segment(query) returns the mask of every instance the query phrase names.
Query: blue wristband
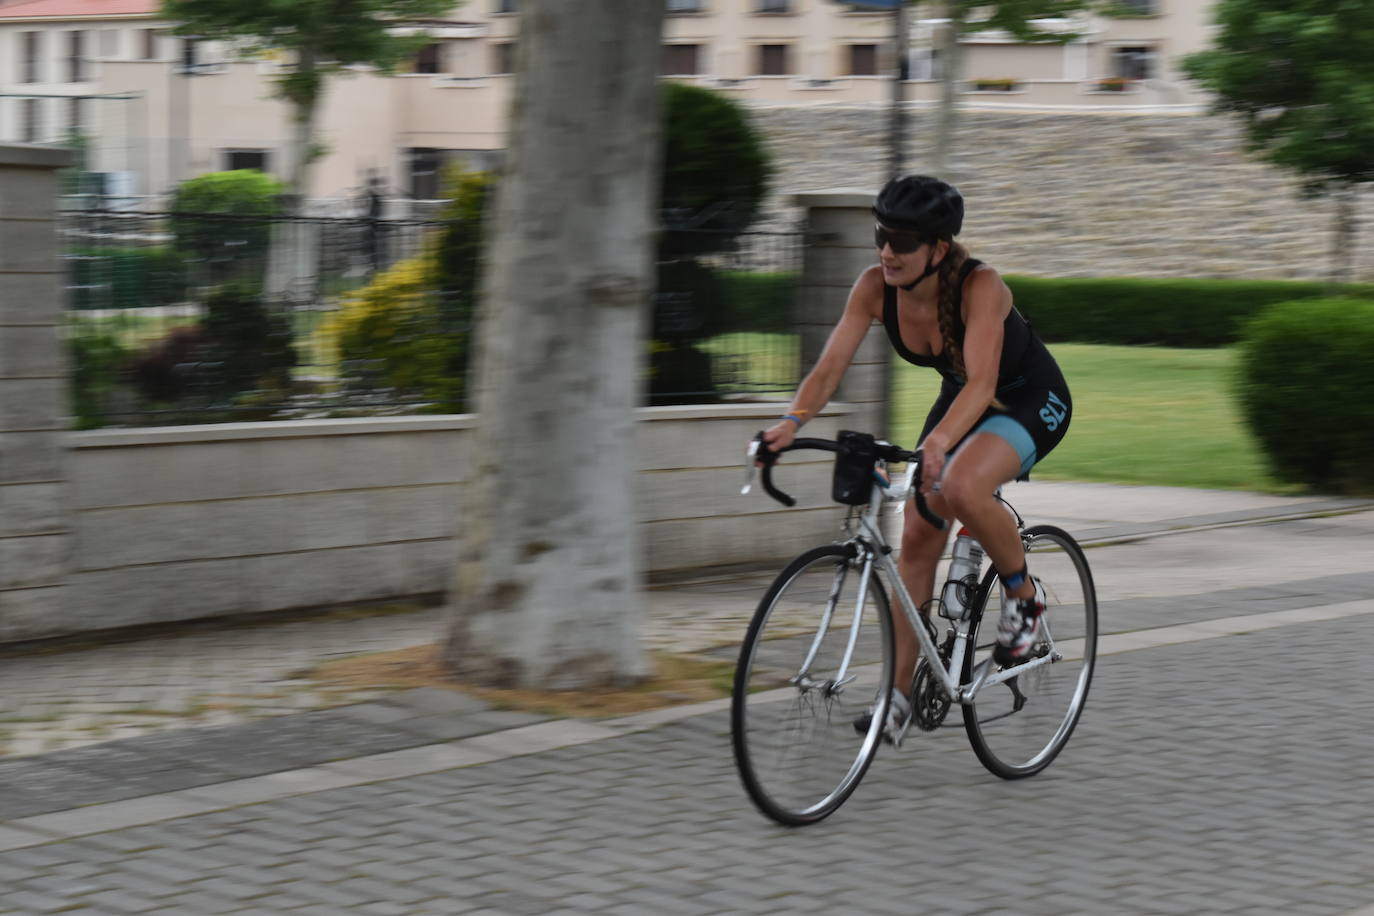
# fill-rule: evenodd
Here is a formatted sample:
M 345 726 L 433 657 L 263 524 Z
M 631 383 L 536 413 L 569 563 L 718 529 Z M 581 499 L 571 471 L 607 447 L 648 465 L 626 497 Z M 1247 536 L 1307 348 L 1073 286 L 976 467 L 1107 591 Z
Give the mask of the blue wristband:
M 803 420 L 795 414 L 790 414 L 790 413 L 781 418 L 785 420 L 792 420 L 798 429 L 803 425 Z

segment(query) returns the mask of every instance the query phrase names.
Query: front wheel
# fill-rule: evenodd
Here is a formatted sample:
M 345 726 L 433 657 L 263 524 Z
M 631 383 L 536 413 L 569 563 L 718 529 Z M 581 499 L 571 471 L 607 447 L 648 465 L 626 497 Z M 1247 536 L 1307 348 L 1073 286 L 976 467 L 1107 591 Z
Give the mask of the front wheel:
M 871 555 L 853 544 L 820 546 L 799 556 L 783 570 L 764 595 L 748 628 L 736 670 L 731 709 L 732 742 L 739 775 L 752 801 L 765 815 L 788 826 L 814 823 L 834 812 L 854 791 L 875 755 L 888 705 L 893 663 L 892 623 L 887 596 L 871 564 Z
M 1027 657 L 1025 673 L 996 684 L 985 685 L 963 709 L 966 730 L 975 753 L 989 771 L 1005 779 L 1024 778 L 1045 769 L 1066 744 L 1082 713 L 1094 669 L 1097 635 L 1097 605 L 1094 585 L 1084 553 L 1071 536 L 1057 527 L 1042 525 L 1028 528 L 1024 533 L 1028 572 L 1042 583 L 1048 608 L 1040 623 L 1036 644 Z M 981 605 L 975 610 L 964 662 L 965 684 L 978 665 L 991 658 L 1000 614 L 1001 591 L 991 570 L 980 587 Z

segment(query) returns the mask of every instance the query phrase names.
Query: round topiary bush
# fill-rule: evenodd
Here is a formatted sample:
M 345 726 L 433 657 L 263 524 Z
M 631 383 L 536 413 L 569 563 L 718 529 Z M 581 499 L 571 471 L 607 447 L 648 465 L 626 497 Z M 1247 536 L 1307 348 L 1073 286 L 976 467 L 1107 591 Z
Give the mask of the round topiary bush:
M 662 115 L 664 127 L 664 153 L 660 208 L 668 228 L 717 233 L 721 240 L 701 245 L 706 249 L 723 247 L 722 243 L 752 223 L 767 189 L 772 166 L 760 134 L 754 129 L 744 108 L 724 94 L 696 86 L 667 82 L 662 87 Z
M 1276 304 L 1246 326 L 1239 349 L 1238 394 L 1247 420 L 1263 446 L 1278 479 L 1328 491 L 1374 494 L 1374 332 L 1374 302 L 1354 299 L 1313 299 Z

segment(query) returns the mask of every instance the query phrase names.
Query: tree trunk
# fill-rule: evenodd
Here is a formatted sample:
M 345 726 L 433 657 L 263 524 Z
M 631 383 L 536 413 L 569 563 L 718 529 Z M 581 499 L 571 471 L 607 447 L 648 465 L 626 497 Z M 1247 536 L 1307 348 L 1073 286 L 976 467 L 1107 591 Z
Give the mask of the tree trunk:
M 641 387 L 642 341 L 653 285 L 654 203 L 660 166 L 657 72 L 663 3 L 640 0 L 524 0 L 507 168 L 496 192 L 496 209 L 480 312 L 475 395 L 480 424 L 468 462 L 453 612 L 444 648 L 445 665 L 461 678 L 486 685 L 548 689 L 635 681 L 648 672 L 641 644 L 640 544 L 633 506 L 635 414 Z
M 308 196 L 311 167 L 315 157 L 315 123 L 319 102 L 323 89 L 323 75 L 318 71 L 317 56 L 312 48 L 302 48 L 297 51 L 295 71 L 284 81 L 282 95 L 291 106 L 292 133 L 291 140 L 291 161 L 287 179 L 288 193 L 299 202 Z
M 936 134 L 930 172 L 938 177 L 945 177 L 951 159 L 958 113 L 959 95 L 959 86 L 962 76 L 962 45 L 961 40 L 964 27 L 965 12 L 963 0 L 947 0 L 945 7 L 947 22 L 940 38 L 941 98 L 937 114 Z

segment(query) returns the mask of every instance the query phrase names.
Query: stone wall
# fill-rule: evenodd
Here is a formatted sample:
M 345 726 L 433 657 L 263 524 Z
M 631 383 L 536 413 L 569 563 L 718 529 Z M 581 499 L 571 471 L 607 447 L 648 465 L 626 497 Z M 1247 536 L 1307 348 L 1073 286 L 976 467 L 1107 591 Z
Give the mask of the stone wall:
M 71 553 L 65 574 L 51 563 L 13 565 L 26 556 L 4 547 L 9 569 L 43 572 L 24 605 L 0 590 L 0 642 L 133 625 L 436 593 L 447 589 L 461 523 L 459 495 L 467 480 L 473 416 L 421 416 L 360 420 L 325 420 L 84 431 L 65 434 L 67 510 L 42 524 L 71 525 Z M 643 408 L 636 429 L 640 466 L 635 497 L 649 572 L 784 559 L 836 535 L 843 510 L 829 500 L 830 456 L 820 452 L 790 457 L 777 483 L 798 498 L 797 508 L 784 509 L 756 489 L 742 497 L 744 446 L 753 433 L 777 418 L 779 404 Z M 851 409 L 833 404 L 807 432 L 832 437 L 839 427 L 853 425 Z M 550 491 L 560 485 L 558 461 L 529 469 Z
M 963 240 L 976 254 L 1007 273 L 1041 276 L 1170 276 L 1322 280 L 1328 272 L 1334 204 L 1300 199 L 1297 180 L 1246 153 L 1238 121 L 1223 116 L 1111 112 L 1061 113 L 972 110 L 963 112 L 956 151 L 948 175 L 965 193 L 969 209 Z M 754 121 L 766 137 L 777 168 L 768 209 L 771 226 L 792 225 L 800 216 L 790 201 L 797 192 L 841 187 L 878 189 L 886 174 L 887 112 L 884 106 L 755 108 Z M 934 127 L 933 108 L 909 112 L 907 171 L 921 171 L 929 156 Z M 1374 247 L 1364 235 L 1356 237 L 1355 278 L 1374 282 Z M 1374 232 L 1374 195 L 1365 193 L 1359 207 L 1360 229 Z
M 28 146 L 0 146 L 0 620 L 24 624 L 52 616 L 63 607 L 69 540 L 64 498 L 66 473 L 61 438 L 65 423 L 66 362 L 62 355 L 60 324 L 62 311 L 56 250 L 55 201 L 58 187 L 56 170 L 72 162 L 68 151 Z

